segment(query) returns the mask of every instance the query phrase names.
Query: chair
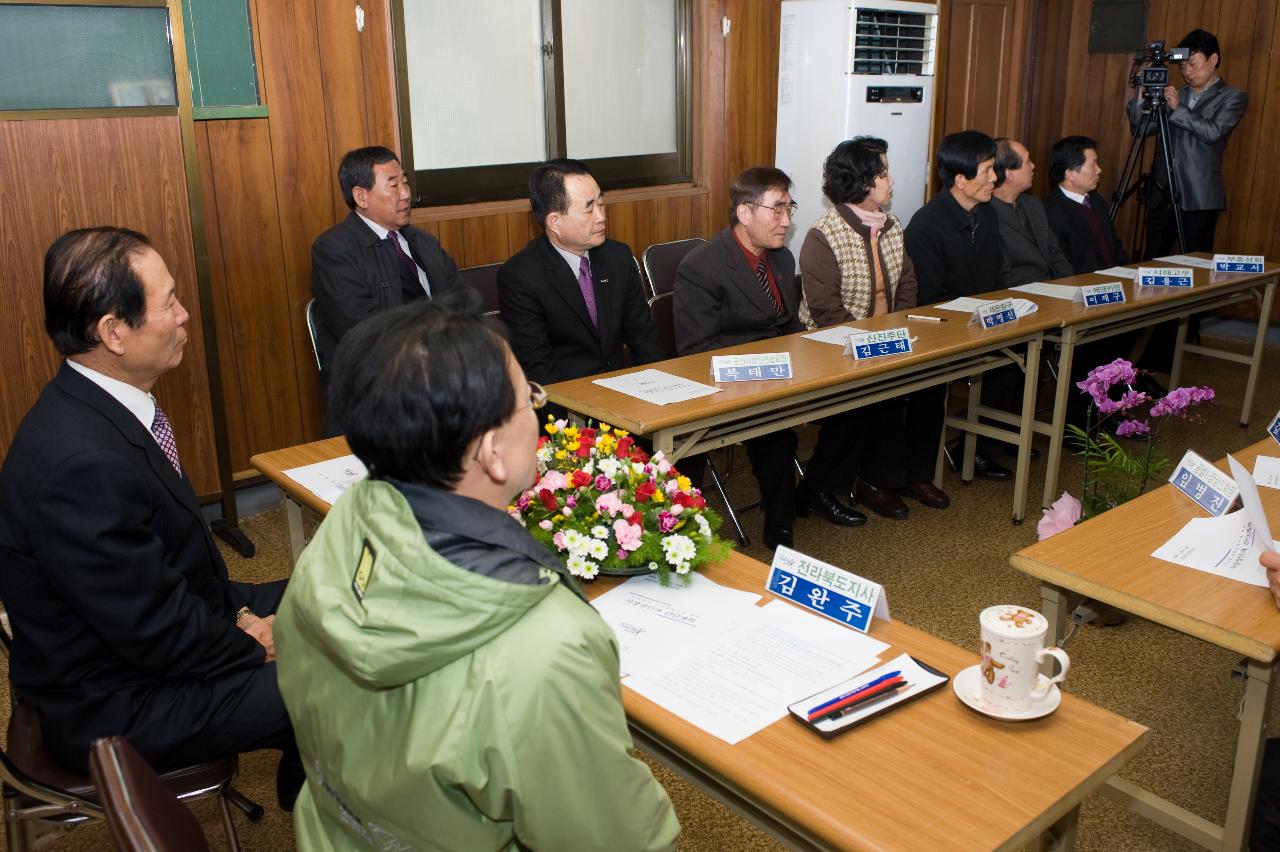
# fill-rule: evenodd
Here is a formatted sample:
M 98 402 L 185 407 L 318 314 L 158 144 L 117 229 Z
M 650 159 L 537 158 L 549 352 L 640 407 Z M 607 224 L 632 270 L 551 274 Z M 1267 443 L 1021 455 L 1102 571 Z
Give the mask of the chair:
M 152 768 L 125 738 L 115 736 L 96 740 L 90 750 L 90 773 L 101 798 L 105 818 L 116 846 L 122 852 L 208 852 L 208 843 L 198 822 L 189 810 L 181 804 Z
M 680 263 L 689 252 L 706 241 L 700 238 L 691 238 L 682 240 L 651 245 L 643 251 L 644 266 L 652 295 L 656 296 L 672 293 L 677 269 Z
M 505 264 L 499 263 L 488 264 L 461 269 L 459 273 L 463 283 L 481 294 L 484 312 L 488 315 L 496 315 L 499 310 L 497 291 L 497 271 Z
M 305 311 L 305 318 L 311 345 L 318 370 L 323 370 L 318 350 L 317 341 L 315 311 L 316 300 L 313 298 L 308 301 Z

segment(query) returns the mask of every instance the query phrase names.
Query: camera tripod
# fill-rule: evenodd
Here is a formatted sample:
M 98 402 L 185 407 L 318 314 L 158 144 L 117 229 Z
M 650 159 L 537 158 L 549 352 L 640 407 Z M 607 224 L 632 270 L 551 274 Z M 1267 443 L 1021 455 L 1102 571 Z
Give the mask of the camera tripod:
M 1163 94 L 1163 86 L 1144 87 L 1143 97 L 1144 101 L 1143 114 L 1129 148 L 1121 175 L 1109 212 L 1109 217 L 1113 220 L 1124 201 L 1133 191 L 1130 186 L 1135 168 L 1140 160 L 1145 140 L 1154 121 L 1160 150 L 1163 155 L 1164 171 L 1170 196 L 1180 250 L 1186 252 L 1186 241 L 1181 206 L 1182 198 L 1173 168 L 1173 155 L 1169 140 L 1168 105 Z

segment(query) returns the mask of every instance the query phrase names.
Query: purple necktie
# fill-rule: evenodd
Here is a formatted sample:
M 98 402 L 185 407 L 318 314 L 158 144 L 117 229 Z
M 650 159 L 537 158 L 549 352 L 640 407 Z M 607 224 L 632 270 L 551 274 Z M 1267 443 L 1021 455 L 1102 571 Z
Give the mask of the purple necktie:
M 174 434 L 169 421 L 162 409 L 156 405 L 151 431 L 164 454 L 180 477 L 182 474 Z
M 416 262 L 406 250 L 405 246 L 401 241 L 406 239 L 395 230 L 388 232 L 388 239 L 395 247 L 406 272 L 414 283 L 421 287 L 421 279 Z M 431 296 L 429 285 L 426 292 Z
M 594 326 L 598 329 L 598 316 L 589 258 L 585 253 L 581 258 L 578 281 L 588 313 Z

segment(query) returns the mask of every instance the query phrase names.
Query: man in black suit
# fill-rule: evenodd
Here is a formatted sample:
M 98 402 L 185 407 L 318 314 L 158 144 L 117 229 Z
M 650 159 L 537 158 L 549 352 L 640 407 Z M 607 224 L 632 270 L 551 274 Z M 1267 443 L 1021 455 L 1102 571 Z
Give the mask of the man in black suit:
M 116 227 L 70 231 L 52 244 L 45 257 L 45 326 L 65 361 L 18 428 L 0 474 L 0 594 L 14 632 L 10 671 L 15 689 L 38 709 L 46 746 L 58 760 L 84 771 L 91 742 L 98 737 L 123 734 L 150 762 L 164 768 L 267 747 L 283 750 L 277 781 L 281 805 L 290 809 L 303 777 L 287 713 L 276 686 L 272 623 L 285 581 L 255 586 L 230 582 L 179 457 L 173 430 L 150 390 L 161 375 L 179 363 L 188 338 L 185 312 L 163 259 L 141 234 Z
M 1129 258 L 1120 243 L 1108 215 L 1106 202 L 1097 190 L 1102 171 L 1098 158 L 1096 141 L 1088 137 L 1076 135 L 1063 138 L 1053 144 L 1050 154 L 1050 178 L 1055 186 L 1045 198 L 1045 213 L 1052 231 L 1072 267 L 1074 275 L 1129 263 Z
M 625 244 L 607 239 L 605 205 L 601 190 L 583 162 L 561 158 L 537 166 L 528 178 L 533 217 L 544 229 L 543 235 L 531 241 L 500 268 L 497 279 L 500 316 L 509 329 L 512 350 L 530 380 L 545 384 L 626 368 L 623 345 L 630 347 L 632 363 L 643 364 L 665 357 L 644 294 L 632 253 Z
M 800 300 L 795 278 L 795 258 L 783 245 L 795 207 L 790 195 L 791 179 L 777 168 L 753 167 L 740 174 L 730 186 L 731 226 L 688 254 L 679 265 L 674 286 L 674 331 L 679 354 L 686 355 L 806 331 L 797 314 Z M 861 432 L 854 412 L 825 419 L 801 489 L 796 489 L 793 462 L 798 443 L 794 431 L 785 428 L 744 442 L 760 489 L 764 520 L 763 539 L 766 547 L 793 546 L 794 517 L 816 510 L 835 525 L 854 526 L 866 523 L 867 516 L 840 503 L 835 496 L 852 492 L 861 446 Z
M 375 146 L 351 150 L 342 157 L 337 177 L 350 214 L 316 239 L 311 248 L 311 284 L 316 303 L 316 343 L 322 378 L 339 341 L 355 324 L 378 311 L 462 287 L 456 265 L 434 236 L 409 225 L 412 194 L 408 178 L 395 153 L 385 147 Z
M 1009 287 L 1070 276 L 1073 271 L 1048 224 L 1043 203 L 1029 192 L 1032 185 L 1035 167 L 1028 150 L 1020 141 L 999 137 L 995 162 L 996 182 L 991 204 L 997 215 L 1002 245 L 1002 286 Z

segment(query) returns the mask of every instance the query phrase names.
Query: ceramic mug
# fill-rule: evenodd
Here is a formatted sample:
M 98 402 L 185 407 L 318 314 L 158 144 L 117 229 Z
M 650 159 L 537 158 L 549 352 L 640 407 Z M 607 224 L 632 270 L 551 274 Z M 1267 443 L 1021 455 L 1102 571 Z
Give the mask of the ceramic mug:
M 997 710 L 1017 713 L 1030 710 L 1047 695 L 1052 684 L 1062 682 L 1070 666 L 1068 655 L 1057 647 L 1044 648 L 1049 622 L 1040 613 L 1016 605 L 996 605 L 984 609 L 980 616 L 981 638 L 981 696 L 983 703 Z M 1052 679 L 1040 674 L 1041 663 L 1047 655 L 1056 657 L 1062 670 Z

